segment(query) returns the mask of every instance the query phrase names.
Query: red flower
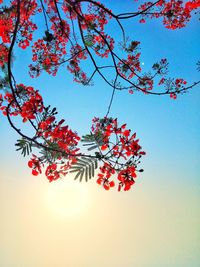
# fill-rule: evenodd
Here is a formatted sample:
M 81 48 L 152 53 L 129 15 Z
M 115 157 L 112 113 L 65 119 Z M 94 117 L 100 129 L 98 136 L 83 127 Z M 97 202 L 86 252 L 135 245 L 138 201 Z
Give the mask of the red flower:
M 161 79 L 158 84 L 159 85 L 163 84 L 165 82 L 165 78 L 161 78 Z
M 55 121 L 55 117 L 53 116 L 48 117 L 46 120 L 40 122 L 39 125 L 38 125 L 41 130 L 44 131 L 50 128 L 51 128 L 51 124 Z
M 141 19 L 139 22 L 141 23 L 145 23 L 146 22 L 145 19 Z
M 49 182 L 53 182 L 51 181 L 56 180 L 60 178 L 60 174 L 57 170 L 57 164 L 54 163 L 54 164 L 49 165 L 46 169 L 45 174 L 47 178 L 49 181 Z
M 108 145 L 105 144 L 101 146 L 101 150 L 103 151 L 108 149 Z
M 177 97 L 178 96 L 174 93 L 170 93 L 170 98 L 171 98 L 175 100 Z
M 98 174 L 97 184 L 98 182 L 98 184 L 103 186 L 105 190 L 109 190 L 110 188 L 115 186 L 115 185 L 114 181 L 110 181 L 109 179 L 115 172 L 115 171 L 110 164 L 106 163 L 103 163 L 105 164 L 101 167 L 100 168 L 100 172 L 102 172 Z
M 104 175 L 102 174 L 97 175 L 99 176 L 97 180 L 97 182 L 99 185 L 103 185 L 103 186 L 105 190 L 109 190 L 111 188 L 115 186 L 115 185 L 114 181 L 109 181 L 109 179 L 104 177 Z
M 124 136 L 127 137 L 130 135 L 130 130 L 125 130 L 123 133 Z
M 41 168 L 42 167 L 40 159 L 36 158 L 38 157 L 33 154 L 32 156 L 34 157 L 32 159 L 28 161 L 28 164 L 29 168 L 32 168 L 32 173 L 34 176 L 38 176 L 37 175 L 42 173 Z
M 136 178 L 136 174 L 135 171 L 136 171 L 134 166 L 130 166 L 125 169 L 119 172 L 118 176 L 118 180 L 120 181 L 118 189 L 120 191 L 122 186 L 124 186 L 124 191 L 126 191 L 130 190 L 131 187 L 135 182 L 133 178 Z

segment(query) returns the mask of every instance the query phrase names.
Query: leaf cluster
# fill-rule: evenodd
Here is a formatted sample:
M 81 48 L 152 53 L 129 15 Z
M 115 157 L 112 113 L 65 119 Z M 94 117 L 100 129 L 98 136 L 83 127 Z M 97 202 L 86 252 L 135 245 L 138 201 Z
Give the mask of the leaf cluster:
M 76 173 L 74 180 L 79 179 L 80 183 L 82 180 L 84 176 L 86 182 L 90 179 L 94 177 L 95 175 L 95 169 L 99 168 L 98 167 L 98 162 L 96 158 L 93 158 L 81 157 L 79 158 L 78 158 L 77 162 L 72 165 L 70 171 L 70 173 Z
M 103 140 L 103 136 L 101 132 L 97 132 L 99 133 L 93 134 L 91 133 L 86 135 L 82 137 L 81 141 L 84 143 L 86 143 L 82 145 L 84 146 L 89 146 L 88 151 L 91 151 L 95 149 L 104 144 Z
M 32 142 L 24 138 L 20 139 L 18 139 L 16 144 L 15 145 L 15 146 L 19 147 L 15 150 L 18 151 L 20 150 L 22 155 L 25 157 L 25 156 L 30 154 L 32 151 L 32 144 L 33 146 Z

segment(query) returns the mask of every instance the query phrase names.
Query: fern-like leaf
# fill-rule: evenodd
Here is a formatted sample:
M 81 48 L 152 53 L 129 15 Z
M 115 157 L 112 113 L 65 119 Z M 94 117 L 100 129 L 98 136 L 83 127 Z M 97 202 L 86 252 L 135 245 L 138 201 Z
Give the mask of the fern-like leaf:
M 82 180 L 84 176 L 86 182 L 90 179 L 94 177 L 95 175 L 95 169 L 99 168 L 98 167 L 98 162 L 96 158 L 92 158 L 82 157 L 78 159 L 76 163 L 72 165 L 70 169 L 70 173 L 76 173 L 74 180 L 79 179 L 80 183 Z
M 104 144 L 103 139 L 103 135 L 99 132 L 100 133 L 93 134 L 89 134 L 82 137 L 81 141 L 84 143 L 83 146 L 89 146 L 88 151 L 94 150 L 95 149 Z
M 14 145 L 18 147 L 16 150 L 17 151 L 21 150 L 21 154 L 25 157 L 25 156 L 30 154 L 32 151 L 32 143 L 28 140 L 27 140 L 24 138 L 17 140 L 17 143 Z

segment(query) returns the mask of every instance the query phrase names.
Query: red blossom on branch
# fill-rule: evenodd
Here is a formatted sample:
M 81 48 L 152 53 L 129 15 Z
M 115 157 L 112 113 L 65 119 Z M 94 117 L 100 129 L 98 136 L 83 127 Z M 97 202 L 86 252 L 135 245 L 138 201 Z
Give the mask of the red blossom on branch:
M 185 3 L 184 1 L 180 0 L 172 0 L 168 1 L 164 0 L 159 0 L 161 1 L 153 2 L 147 2 L 143 4 L 139 7 L 139 10 L 141 10 L 141 16 L 143 17 L 140 21 L 140 23 L 146 23 L 145 18 L 163 18 L 163 23 L 166 28 L 174 30 L 180 28 L 185 27 L 187 22 L 190 20 L 192 11 L 200 7 L 200 3 L 199 0 L 189 1 Z
M 32 157 L 28 162 L 28 167 L 32 169 L 32 173 L 34 176 L 38 176 L 37 175 L 42 173 L 42 166 L 41 162 L 39 158 L 37 158 L 37 156 L 33 154 Z

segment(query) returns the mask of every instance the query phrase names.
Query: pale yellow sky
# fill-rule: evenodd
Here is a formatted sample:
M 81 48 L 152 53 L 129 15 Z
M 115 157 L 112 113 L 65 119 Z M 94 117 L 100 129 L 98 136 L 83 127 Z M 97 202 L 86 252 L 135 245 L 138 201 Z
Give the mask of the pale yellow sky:
M 164 186 L 162 182 L 156 186 L 151 186 L 150 180 L 138 180 L 134 190 L 130 192 L 121 193 L 104 191 L 94 183 L 85 184 L 71 183 L 64 182 L 62 186 L 50 184 L 44 177 L 20 176 L 24 172 L 22 168 L 14 178 L 12 169 L 5 173 L 1 173 L 0 192 L 0 209 L 1 213 L 0 230 L 0 267 L 105 267 L 138 267 L 142 266 L 149 267 L 198 267 L 200 262 L 199 250 L 200 246 L 200 238 L 199 227 L 200 223 L 199 208 L 199 187 L 181 185 L 171 179 Z M 66 196 L 62 193 L 66 190 Z M 68 188 L 71 188 L 72 194 Z

